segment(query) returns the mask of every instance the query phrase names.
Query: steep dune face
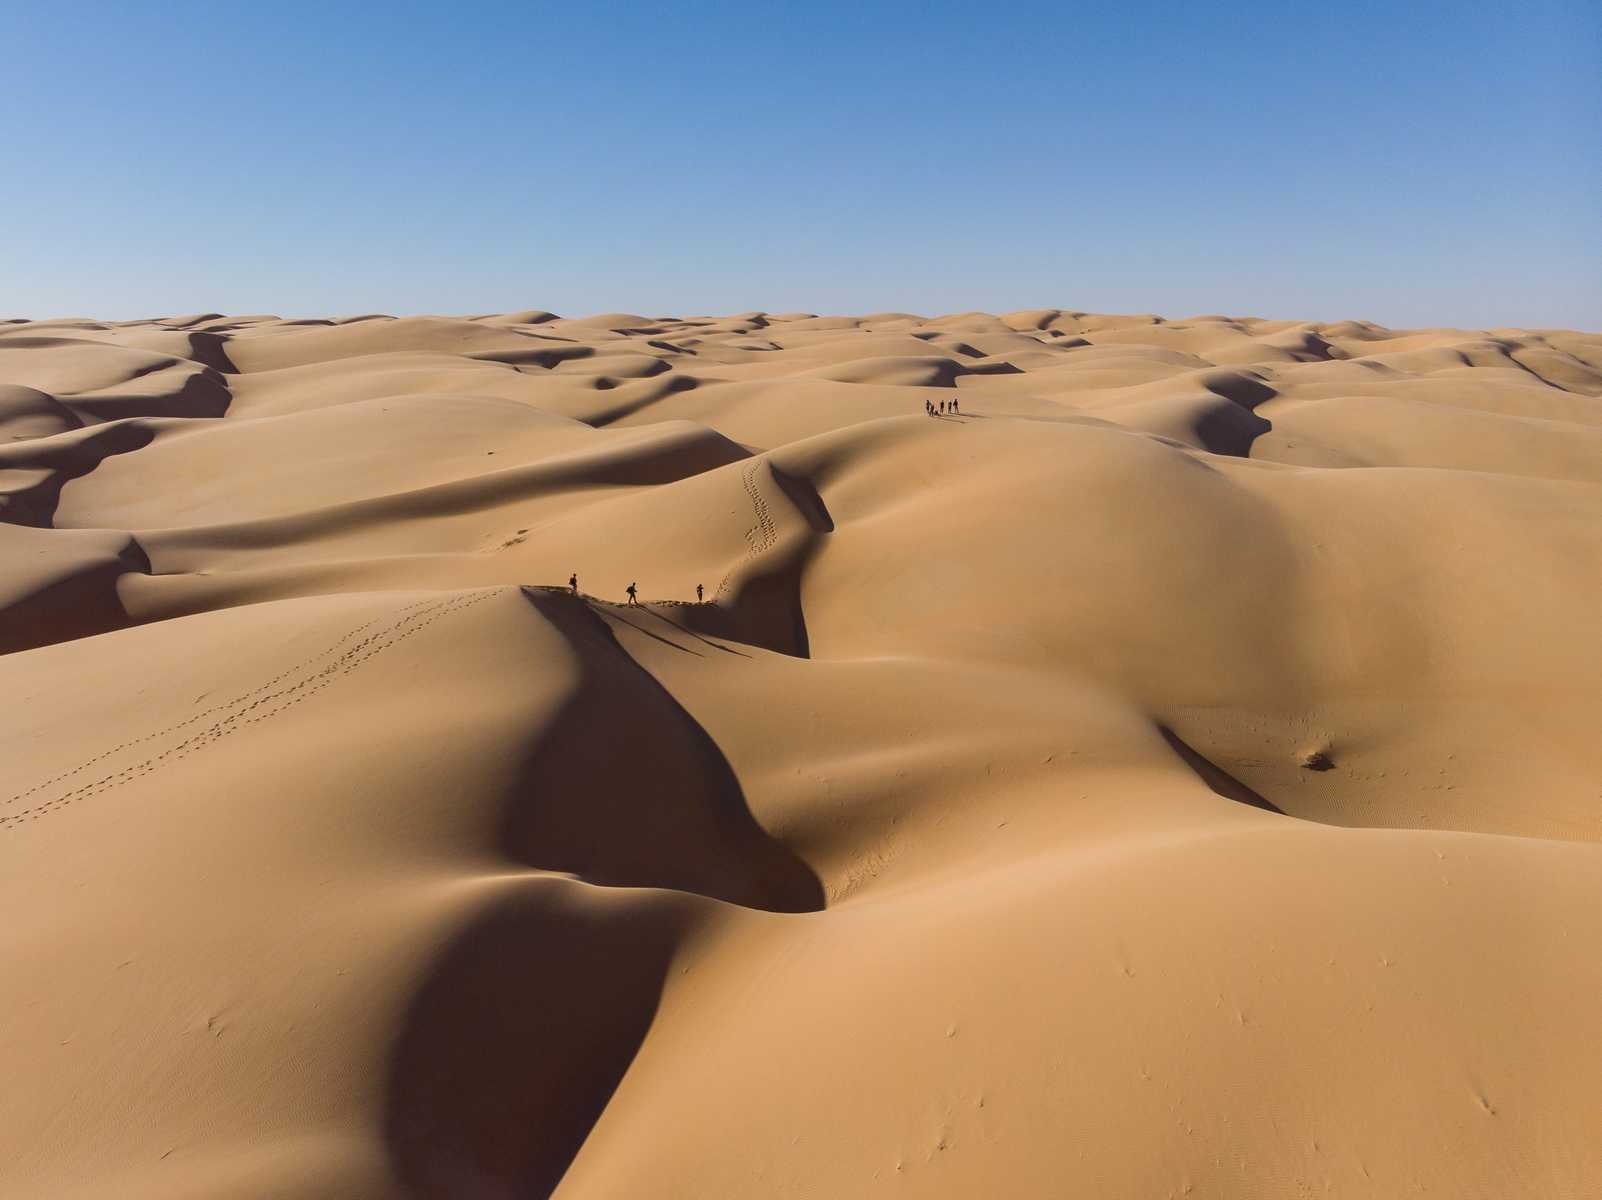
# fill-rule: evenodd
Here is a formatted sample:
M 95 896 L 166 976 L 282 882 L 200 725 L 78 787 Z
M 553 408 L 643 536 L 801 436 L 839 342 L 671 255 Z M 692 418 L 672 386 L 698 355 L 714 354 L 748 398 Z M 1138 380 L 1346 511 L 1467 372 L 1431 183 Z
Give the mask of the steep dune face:
M 1560 331 L 1393 331 L 1371 324 L 1099 315 L 1055 309 L 992 315 L 497 316 L 299 320 L 202 314 L 147 322 L 16 322 L 0 329 L 0 894 L 8 914 L 0 951 L 0 1193 L 68 1197 L 974 1196 L 1584 1195 L 1600 1177 L 1602 927 L 1602 632 L 1594 608 L 1602 550 L 1602 336 Z

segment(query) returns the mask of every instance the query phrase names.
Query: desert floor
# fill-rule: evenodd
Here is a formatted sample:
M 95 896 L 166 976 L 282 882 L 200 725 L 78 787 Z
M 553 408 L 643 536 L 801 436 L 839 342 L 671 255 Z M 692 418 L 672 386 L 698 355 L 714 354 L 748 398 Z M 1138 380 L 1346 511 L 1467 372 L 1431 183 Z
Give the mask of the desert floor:
M 480 317 L 6 322 L 0 335 L 0 1195 L 71 1198 L 620 1197 L 1581 1197 L 1602 1183 L 1602 335 L 1035 311 L 989 316 Z

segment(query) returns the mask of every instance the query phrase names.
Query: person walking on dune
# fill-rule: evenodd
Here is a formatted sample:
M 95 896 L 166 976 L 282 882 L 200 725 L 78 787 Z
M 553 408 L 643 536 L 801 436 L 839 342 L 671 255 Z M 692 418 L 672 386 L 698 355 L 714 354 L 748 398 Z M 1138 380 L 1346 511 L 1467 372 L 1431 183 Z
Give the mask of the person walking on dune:
M 635 582 L 631 582 L 626 588 L 627 598 L 627 604 L 631 606 L 637 606 L 637 591 Z
M 696 585 L 697 603 L 699 604 L 704 603 L 704 587 L 701 583 Z
M 571 593 L 576 596 L 578 593 L 578 587 L 576 573 L 573 573 L 570 577 L 568 584 Z
M 958 401 L 957 397 L 953 397 L 950 402 L 951 412 L 955 415 L 960 413 Z

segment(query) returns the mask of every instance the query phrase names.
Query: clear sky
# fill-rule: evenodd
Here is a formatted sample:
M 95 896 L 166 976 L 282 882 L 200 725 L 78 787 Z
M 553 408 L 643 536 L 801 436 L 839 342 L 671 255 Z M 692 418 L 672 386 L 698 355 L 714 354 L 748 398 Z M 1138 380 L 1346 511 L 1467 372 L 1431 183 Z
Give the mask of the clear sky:
M 1602 327 L 1602 2 L 1523 0 L 1517 5 L 1423 0 L 1059 5 L 943 2 L 673 3 L 36 3 L 0 2 L 0 315 L 129 317 L 202 310 L 287 314 L 478 312 L 544 307 L 557 312 L 916 311 L 1053 307 L 1439 324 Z

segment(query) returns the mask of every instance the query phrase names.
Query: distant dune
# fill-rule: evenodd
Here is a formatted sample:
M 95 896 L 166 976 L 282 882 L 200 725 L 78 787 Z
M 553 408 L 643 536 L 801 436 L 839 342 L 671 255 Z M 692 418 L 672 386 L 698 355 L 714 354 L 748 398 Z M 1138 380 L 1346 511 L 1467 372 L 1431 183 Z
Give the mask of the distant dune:
M 1602 1182 L 1602 334 L 1045 311 L 984 315 L 494 316 L 11 321 L 0 332 L 0 852 L 0 1196 L 70 1198 L 1131 1197 L 1584 1197 Z

